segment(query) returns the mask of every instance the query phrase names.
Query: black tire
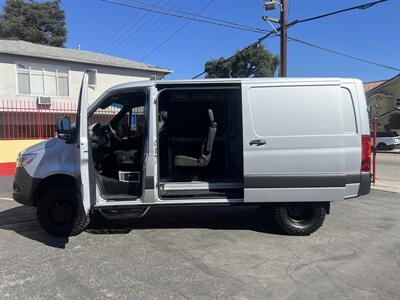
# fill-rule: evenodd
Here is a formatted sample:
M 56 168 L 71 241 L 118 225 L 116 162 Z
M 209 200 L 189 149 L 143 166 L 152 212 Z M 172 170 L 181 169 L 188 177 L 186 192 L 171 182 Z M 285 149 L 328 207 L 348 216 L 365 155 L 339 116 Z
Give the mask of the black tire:
M 85 214 L 79 195 L 75 192 L 73 187 L 69 188 L 60 186 L 55 186 L 50 189 L 40 197 L 37 210 L 37 216 L 41 227 L 51 235 L 65 237 L 77 235 L 83 231 L 89 222 L 89 217 Z
M 386 144 L 382 142 L 377 144 L 377 149 L 380 150 L 387 150 L 387 144 Z
M 326 214 L 325 207 L 316 203 L 287 203 L 289 204 L 274 206 L 274 215 L 276 223 L 281 230 L 287 234 L 292 235 L 302 236 L 311 234 L 321 227 L 324 221 Z

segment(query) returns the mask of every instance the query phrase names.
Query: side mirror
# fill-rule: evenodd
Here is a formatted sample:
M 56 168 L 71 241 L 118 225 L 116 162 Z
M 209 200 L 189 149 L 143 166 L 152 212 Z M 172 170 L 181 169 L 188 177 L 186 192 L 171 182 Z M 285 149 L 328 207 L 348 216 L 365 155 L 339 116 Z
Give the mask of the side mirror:
M 58 118 L 57 123 L 56 130 L 57 128 L 57 137 L 60 139 L 66 140 L 70 140 L 72 137 L 72 130 L 71 123 L 69 117 L 65 116 L 61 116 L 63 117 Z

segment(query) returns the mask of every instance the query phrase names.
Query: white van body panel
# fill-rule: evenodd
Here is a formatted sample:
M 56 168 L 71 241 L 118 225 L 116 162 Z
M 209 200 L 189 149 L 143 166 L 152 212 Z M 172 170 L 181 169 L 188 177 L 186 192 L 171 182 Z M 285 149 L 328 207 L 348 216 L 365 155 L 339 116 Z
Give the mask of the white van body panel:
M 243 134 L 245 202 L 332 201 L 357 196 L 358 184 L 347 183 L 349 177 L 358 175 L 360 171 L 361 149 L 361 138 L 357 128 L 361 128 L 357 89 L 354 79 L 344 85 L 340 79 L 297 80 L 253 83 L 242 83 L 243 127 Z M 265 145 L 249 145 L 254 140 L 265 140 Z

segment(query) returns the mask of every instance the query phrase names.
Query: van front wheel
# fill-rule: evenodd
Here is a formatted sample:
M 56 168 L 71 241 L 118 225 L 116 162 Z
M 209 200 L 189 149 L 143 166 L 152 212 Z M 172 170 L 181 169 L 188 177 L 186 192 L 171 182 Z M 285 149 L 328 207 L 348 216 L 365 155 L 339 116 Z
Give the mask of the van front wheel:
M 74 192 L 74 188 L 69 188 L 57 186 L 44 193 L 42 197 L 39 200 L 37 211 L 37 216 L 41 227 L 51 235 L 67 237 L 77 235 L 82 232 L 89 222 L 89 219 L 83 209 L 82 205 L 76 192 Z
M 275 220 L 279 228 L 286 233 L 292 235 L 309 235 L 314 232 L 320 227 L 321 227 L 324 221 L 326 213 L 326 208 L 323 206 L 316 203 L 290 203 L 279 205 L 274 207 L 274 214 Z

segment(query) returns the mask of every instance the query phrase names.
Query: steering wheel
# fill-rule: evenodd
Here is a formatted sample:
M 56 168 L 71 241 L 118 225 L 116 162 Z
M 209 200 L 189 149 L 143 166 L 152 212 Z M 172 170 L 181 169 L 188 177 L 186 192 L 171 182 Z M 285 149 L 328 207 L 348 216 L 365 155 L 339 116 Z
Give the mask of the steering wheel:
M 119 142 L 121 142 L 123 138 L 123 133 L 120 126 L 117 127 L 117 129 L 115 129 L 111 126 L 111 122 L 109 125 L 108 123 L 108 127 L 110 132 L 115 139 Z
M 99 123 L 95 123 L 90 126 L 89 127 L 89 134 L 93 149 L 94 148 L 98 148 L 108 143 L 109 139 L 109 136 L 105 127 L 104 127 Z

